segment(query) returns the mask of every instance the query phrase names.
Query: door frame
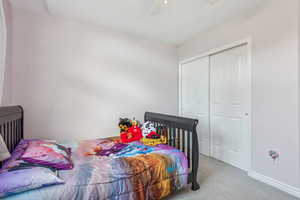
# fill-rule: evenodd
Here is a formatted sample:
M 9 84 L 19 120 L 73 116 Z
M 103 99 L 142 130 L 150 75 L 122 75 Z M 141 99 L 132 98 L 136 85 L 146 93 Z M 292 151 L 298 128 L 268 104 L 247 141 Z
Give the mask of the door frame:
M 247 37 L 247 38 L 239 40 L 223 46 L 209 50 L 201 54 L 185 59 L 181 60 L 179 63 L 179 79 L 178 86 L 179 90 L 178 97 L 179 106 L 178 107 L 178 113 L 181 117 L 182 113 L 182 65 L 186 64 L 193 61 L 200 59 L 204 57 L 210 56 L 230 49 L 244 45 L 246 45 L 247 51 L 247 61 L 249 69 L 249 80 L 248 85 L 249 89 L 249 105 L 247 105 L 247 113 L 249 114 L 247 119 L 247 125 L 248 131 L 247 138 L 249 142 L 247 144 L 247 158 L 248 156 L 247 168 L 241 170 L 247 171 L 245 172 L 251 171 L 252 167 L 252 37 Z M 209 122 L 209 149 L 210 157 L 212 154 L 212 150 L 211 145 L 212 147 L 211 141 L 212 143 L 211 136 L 211 131 L 210 120 Z M 209 92 L 209 99 L 211 98 L 211 94 Z M 210 112 L 209 114 L 209 120 L 210 118 Z M 209 105 L 209 110 L 211 109 Z M 209 75 L 210 77 L 210 73 L 209 71 Z

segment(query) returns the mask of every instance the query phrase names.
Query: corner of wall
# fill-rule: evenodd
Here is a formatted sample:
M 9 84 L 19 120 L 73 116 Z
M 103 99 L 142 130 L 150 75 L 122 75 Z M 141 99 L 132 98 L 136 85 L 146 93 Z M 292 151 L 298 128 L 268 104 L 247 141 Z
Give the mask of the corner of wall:
M 297 0 L 298 6 L 298 20 L 297 18 L 298 22 L 298 66 L 299 64 L 298 69 L 298 84 L 299 82 L 298 89 L 298 100 L 299 106 L 300 104 L 300 2 L 298 1 Z M 299 124 L 298 129 L 299 127 L 299 145 L 300 143 L 300 106 L 299 107 L 299 111 L 298 116 Z M 299 178 L 298 183 L 298 187 L 300 190 L 300 159 L 299 161 L 299 167 L 298 180 Z M 300 144 L 299 146 L 299 156 L 300 154 Z
M 2 105 L 11 105 L 12 103 L 12 80 L 11 57 L 12 29 L 12 25 L 11 27 L 12 21 L 12 9 L 11 4 L 7 1 L 3 1 L 3 6 L 5 19 L 6 33 L 6 45 L 4 63 L 4 73 L 2 99 L 1 98 Z

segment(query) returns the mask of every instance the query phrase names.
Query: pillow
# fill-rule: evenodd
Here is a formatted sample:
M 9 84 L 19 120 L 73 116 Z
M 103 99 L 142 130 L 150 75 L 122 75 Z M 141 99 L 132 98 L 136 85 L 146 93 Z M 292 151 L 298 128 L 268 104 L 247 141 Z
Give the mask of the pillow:
M 33 167 L 35 168 L 31 168 L 9 171 L 2 171 L 0 174 L 0 198 L 4 198 L 4 197 L 26 191 L 40 188 L 52 185 L 55 185 L 64 183 L 64 181 L 56 176 L 56 174 L 51 170 L 47 168 L 39 167 Z
M 21 160 L 34 164 L 43 165 L 57 169 L 63 170 L 67 169 L 71 169 L 73 168 L 73 164 L 71 158 L 71 151 L 70 149 L 56 143 L 52 141 L 38 140 L 33 140 L 35 141 L 30 141 L 26 149 L 23 154 L 20 158 Z
M 0 135 L 0 161 L 3 161 L 9 158 L 10 156 L 10 152 L 9 152 L 5 142 L 3 139 L 1 133 Z
M 25 151 L 30 141 L 32 141 L 35 139 L 22 139 L 16 147 L 11 155 L 11 157 L 6 161 L 4 163 L 2 167 L 2 170 L 13 167 L 17 166 L 21 161 L 23 163 L 24 161 L 19 160 L 21 156 Z

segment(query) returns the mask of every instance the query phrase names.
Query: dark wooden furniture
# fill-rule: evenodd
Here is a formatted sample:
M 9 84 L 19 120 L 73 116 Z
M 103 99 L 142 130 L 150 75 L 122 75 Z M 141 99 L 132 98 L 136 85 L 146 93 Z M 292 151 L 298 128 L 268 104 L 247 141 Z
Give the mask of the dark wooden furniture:
M 200 187 L 197 181 L 197 177 L 199 157 L 199 153 L 198 140 L 196 128 L 199 120 L 181 117 L 162 114 L 149 112 L 146 112 L 144 118 L 145 121 L 151 121 L 159 131 L 161 134 L 165 134 L 168 140 L 168 144 L 180 150 L 185 153 L 188 159 L 188 164 L 190 172 L 189 175 L 188 180 L 192 185 L 192 190 L 198 190 Z M 0 133 L 4 140 L 7 145 L 9 151 L 12 152 L 23 137 L 23 129 L 24 131 L 23 123 L 24 115 L 22 106 L 11 106 L 9 107 L 0 107 Z
M 199 151 L 198 138 L 196 128 L 198 124 L 198 119 L 193 119 L 163 114 L 158 113 L 146 112 L 144 116 L 144 121 L 151 121 L 158 130 L 167 137 L 168 144 L 180 150 L 185 153 L 188 159 L 188 164 L 190 171 L 188 181 L 193 184 L 191 190 L 198 190 L 200 187 L 197 181 L 198 166 L 199 158 Z
M 23 108 L 20 106 L 11 106 L 9 107 L 0 107 L 0 133 L 2 136 L 5 142 L 10 153 L 12 153 L 12 152 L 23 137 Z M 0 166 L 2 165 L 0 161 Z

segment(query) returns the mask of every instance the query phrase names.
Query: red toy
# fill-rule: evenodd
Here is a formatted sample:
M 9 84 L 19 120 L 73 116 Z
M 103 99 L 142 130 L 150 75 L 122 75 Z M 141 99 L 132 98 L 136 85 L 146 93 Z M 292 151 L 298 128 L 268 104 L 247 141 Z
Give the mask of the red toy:
M 143 136 L 142 137 L 142 132 L 136 120 L 132 120 L 131 122 L 132 126 L 129 128 L 127 132 L 123 132 L 120 134 L 120 138 L 123 143 L 127 143 L 140 140 Z
M 161 137 L 159 134 L 154 131 L 151 131 L 146 137 L 146 138 L 151 139 L 160 139 Z

